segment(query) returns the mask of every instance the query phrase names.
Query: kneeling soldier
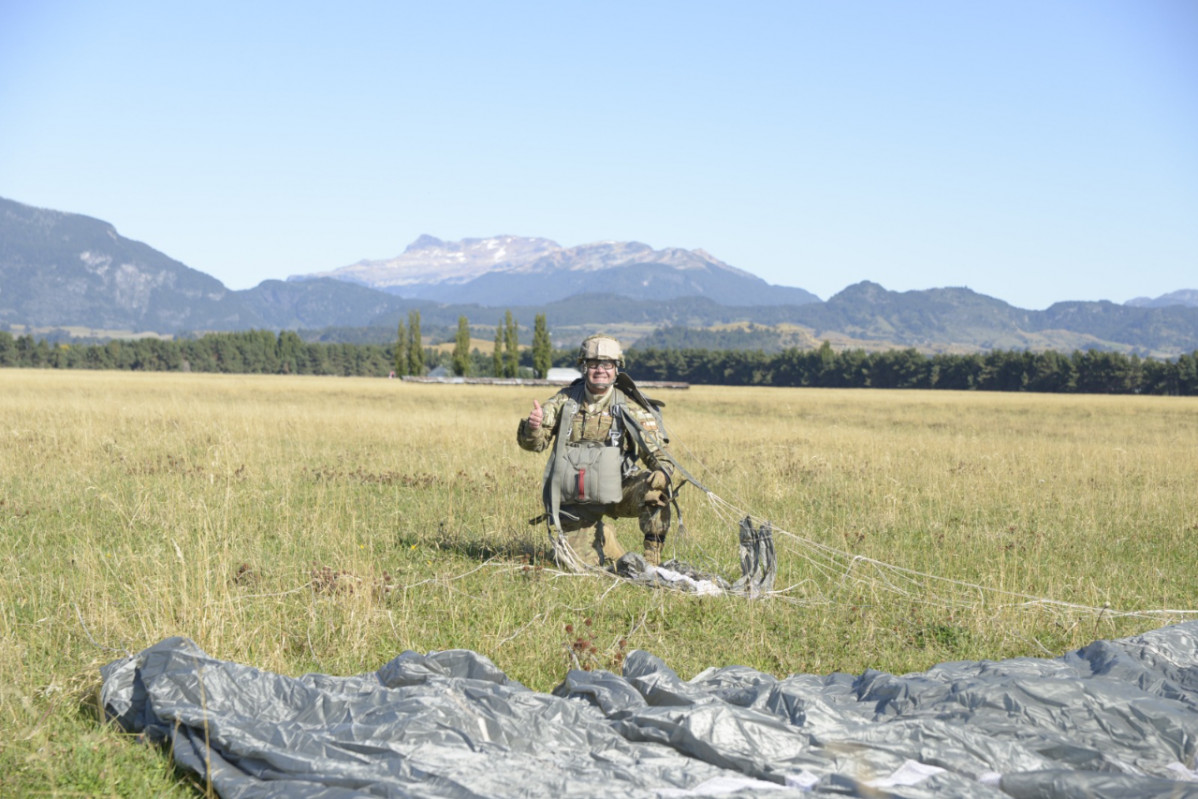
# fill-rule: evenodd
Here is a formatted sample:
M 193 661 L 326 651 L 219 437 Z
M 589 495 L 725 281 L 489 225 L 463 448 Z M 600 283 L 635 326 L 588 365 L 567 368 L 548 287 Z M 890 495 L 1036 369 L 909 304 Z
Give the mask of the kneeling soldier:
M 543 497 L 557 556 L 569 565 L 607 565 L 625 553 L 603 522 L 603 517 L 637 518 L 644 537 L 644 557 L 657 566 L 670 524 L 672 460 L 665 448 L 668 442 L 657 403 L 651 402 L 620 369 L 625 365 L 618 340 L 597 334 L 582 341 L 577 363 L 583 376 L 542 404 L 534 401 L 532 412 L 518 424 L 517 439 L 521 448 L 538 453 L 554 446 L 545 470 Z

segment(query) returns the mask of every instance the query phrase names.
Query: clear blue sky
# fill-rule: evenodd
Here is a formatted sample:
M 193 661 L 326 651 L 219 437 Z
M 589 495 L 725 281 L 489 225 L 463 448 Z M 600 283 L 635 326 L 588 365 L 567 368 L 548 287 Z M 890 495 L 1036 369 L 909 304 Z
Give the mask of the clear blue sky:
M 234 288 L 398 254 L 423 232 L 448 240 L 504 234 L 548 237 L 567 247 L 607 239 L 704 250 L 769 282 L 805 288 L 825 298 L 863 279 L 897 291 L 961 285 L 1029 309 L 1068 299 L 1121 301 L 1198 286 L 1198 2 L 1188 0 L 1002 0 L 998 2 L 419 2 L 176 2 L 0 0 L 0 197 L 95 217 Z

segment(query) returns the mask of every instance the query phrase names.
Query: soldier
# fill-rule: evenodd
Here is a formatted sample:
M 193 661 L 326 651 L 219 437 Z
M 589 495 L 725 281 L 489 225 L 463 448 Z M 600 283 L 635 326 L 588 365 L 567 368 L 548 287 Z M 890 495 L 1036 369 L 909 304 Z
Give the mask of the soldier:
M 664 447 L 668 442 L 657 405 L 647 399 L 628 376 L 619 371 L 625 365 L 619 342 L 606 335 L 592 335 L 582 342 L 577 361 L 582 377 L 543 403 L 534 401 L 531 413 L 518 424 L 517 439 L 522 449 L 539 453 L 554 446 L 545 470 L 543 496 L 547 516 L 555 536 L 555 553 L 570 565 L 582 564 L 605 566 L 626 554 L 602 518 L 638 518 L 644 541 L 644 558 L 658 566 L 670 521 L 672 459 Z

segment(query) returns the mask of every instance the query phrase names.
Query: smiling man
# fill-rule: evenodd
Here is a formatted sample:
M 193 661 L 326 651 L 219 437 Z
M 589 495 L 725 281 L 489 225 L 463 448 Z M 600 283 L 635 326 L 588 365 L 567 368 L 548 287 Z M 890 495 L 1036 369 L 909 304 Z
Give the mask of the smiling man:
M 657 403 L 651 402 L 621 370 L 625 363 L 619 341 L 607 335 L 593 335 L 583 341 L 576 361 L 583 376 L 543 403 L 534 401 L 532 411 L 518 424 L 517 441 L 523 449 L 539 453 L 553 447 L 545 472 L 543 498 L 557 557 L 569 564 L 608 566 L 626 554 L 603 518 L 638 518 L 647 562 L 660 565 L 662 548 L 671 522 L 670 510 L 672 461 L 666 449 L 667 439 Z

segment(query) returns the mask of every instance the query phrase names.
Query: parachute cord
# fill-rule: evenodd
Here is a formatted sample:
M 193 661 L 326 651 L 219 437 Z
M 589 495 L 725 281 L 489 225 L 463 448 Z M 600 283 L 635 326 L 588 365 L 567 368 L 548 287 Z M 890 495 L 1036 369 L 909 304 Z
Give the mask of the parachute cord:
M 709 505 L 715 517 L 735 528 L 743 518 L 757 524 L 770 523 L 776 536 L 780 536 L 793 545 L 786 550 L 800 557 L 817 575 L 830 583 L 838 583 L 843 587 L 856 587 L 870 592 L 901 596 L 912 602 L 946 608 L 973 608 L 988 597 L 1002 600 L 1000 607 L 1048 609 L 1108 617 L 1127 617 L 1150 618 L 1198 615 L 1198 610 L 1164 609 L 1134 610 L 1118 610 L 1108 606 L 1096 607 L 944 577 L 896 565 L 836 548 L 784 529 L 724 499 L 708 488 L 703 488 Z M 808 578 L 793 586 L 769 592 L 770 595 L 785 595 L 812 581 Z M 705 475 L 712 474 L 693 453 L 683 445 L 690 462 L 696 464 Z M 709 557 L 702 547 L 694 543 L 705 559 Z

